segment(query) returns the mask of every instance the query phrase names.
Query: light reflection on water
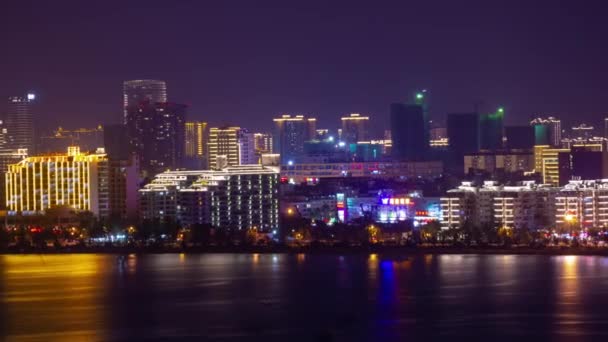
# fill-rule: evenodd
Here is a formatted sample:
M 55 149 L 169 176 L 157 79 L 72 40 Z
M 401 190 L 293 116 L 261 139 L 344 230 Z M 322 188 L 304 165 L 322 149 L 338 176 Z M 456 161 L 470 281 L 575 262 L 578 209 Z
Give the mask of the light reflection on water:
M 424 255 L 405 258 L 381 255 L 237 254 L 188 255 L 184 254 L 115 256 L 82 254 L 78 255 L 0 255 L 0 340 L 34 341 L 163 339 L 170 337 L 239 340 L 266 337 L 308 341 L 329 333 L 338 341 L 377 340 L 401 340 L 409 338 L 491 336 L 497 332 L 505 336 L 536 336 L 541 339 L 565 340 L 601 335 L 608 320 L 608 262 L 602 257 L 558 256 L 528 256 Z

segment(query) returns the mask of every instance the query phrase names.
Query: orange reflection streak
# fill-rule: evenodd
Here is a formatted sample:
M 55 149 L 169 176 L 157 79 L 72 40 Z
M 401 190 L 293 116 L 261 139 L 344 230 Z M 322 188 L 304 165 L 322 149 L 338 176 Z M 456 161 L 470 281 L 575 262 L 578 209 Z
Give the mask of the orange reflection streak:
M 559 281 L 557 301 L 556 306 L 558 331 L 575 336 L 581 332 L 581 326 L 573 323 L 580 321 L 581 317 L 577 308 L 580 306 L 579 289 L 580 280 L 578 276 L 578 268 L 582 257 L 570 256 L 557 257 L 557 265 L 561 266 Z
M 111 257 L 85 254 L 75 254 L 73 255 L 12 255 L 0 256 L 0 264 L 4 269 L 1 280 L 4 288 L 0 295 L 0 304 L 5 312 L 4 335 L 8 340 L 37 340 L 48 341 L 71 340 L 103 340 L 102 332 L 104 327 L 103 305 L 104 285 L 104 272 L 111 267 Z

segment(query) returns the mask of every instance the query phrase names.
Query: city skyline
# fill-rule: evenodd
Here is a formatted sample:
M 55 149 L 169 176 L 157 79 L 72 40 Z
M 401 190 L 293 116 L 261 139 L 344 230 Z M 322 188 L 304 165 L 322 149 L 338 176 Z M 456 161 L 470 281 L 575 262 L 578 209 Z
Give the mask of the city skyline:
M 507 125 L 525 122 L 537 116 L 559 116 L 568 126 L 583 121 L 599 122 L 608 110 L 603 95 L 606 91 L 600 76 L 608 71 L 601 59 L 605 48 L 598 42 L 605 30 L 596 25 L 597 5 L 553 7 L 538 3 L 523 9 L 515 4 L 492 6 L 475 1 L 471 12 L 467 6 L 388 3 L 373 9 L 352 5 L 310 3 L 293 7 L 280 3 L 258 6 L 244 3 L 234 7 L 220 3 L 213 6 L 183 1 L 179 6 L 166 8 L 158 1 L 141 8 L 133 2 L 123 8 L 114 3 L 89 7 L 75 2 L 70 11 L 70 20 L 57 24 L 50 19 L 66 16 L 61 6 L 38 4 L 24 12 L 20 7 L 28 4 L 12 3 L 3 13 L 2 24 L 24 29 L 11 30 L 7 46 L 23 53 L 1 56 L 0 70 L 5 76 L 0 82 L 0 95 L 7 97 L 30 91 L 36 92 L 40 101 L 41 124 L 55 126 L 66 120 L 79 127 L 121 122 L 121 83 L 127 80 L 148 78 L 166 80 L 170 101 L 191 105 L 191 119 L 207 121 L 211 126 L 237 124 L 255 131 L 265 130 L 272 118 L 281 113 L 301 113 L 318 117 L 320 127 L 335 123 L 346 113 L 363 113 L 377 119 L 378 127 L 388 128 L 389 103 L 405 101 L 411 92 L 422 87 L 429 90 L 431 119 L 443 118 L 448 112 L 469 112 L 481 104 L 481 113 L 504 105 Z M 155 18 L 163 13 L 172 25 L 143 25 L 139 29 L 130 18 L 136 13 L 141 17 Z M 145 33 L 137 53 L 126 55 L 122 51 Z M 399 13 L 422 13 L 407 20 L 399 19 Z M 534 19 L 548 11 L 552 15 L 541 23 Z M 85 25 L 78 33 L 70 30 L 71 24 Z M 164 48 L 158 51 L 153 39 L 162 39 Z M 182 51 L 179 59 L 171 51 Z M 110 19 L 116 27 L 106 27 Z

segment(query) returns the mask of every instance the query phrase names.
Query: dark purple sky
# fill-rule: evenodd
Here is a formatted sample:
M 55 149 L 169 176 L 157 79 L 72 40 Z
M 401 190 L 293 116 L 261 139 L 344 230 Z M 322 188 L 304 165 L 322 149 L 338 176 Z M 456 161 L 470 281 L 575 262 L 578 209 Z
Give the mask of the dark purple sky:
M 601 2 L 581 1 L 367 1 L 178 1 L 42 1 L 4 0 L 0 6 L 0 96 L 4 97 L 33 89 L 40 95 L 41 124 L 71 127 L 118 121 L 121 116 L 121 83 L 125 79 L 151 78 L 167 80 L 170 100 L 191 104 L 190 117 L 209 121 L 212 125 L 232 123 L 258 130 L 270 130 L 271 118 L 283 112 L 314 114 L 319 120 L 319 126 L 337 127 L 341 115 L 350 112 L 369 113 L 379 130 L 387 125 L 389 103 L 407 99 L 415 88 L 428 88 L 432 96 L 431 114 L 440 119 L 449 111 L 471 111 L 475 102 L 483 101 L 489 109 L 502 104 L 507 108 L 507 123 L 522 123 L 535 114 L 560 116 L 566 124 L 586 120 L 597 125 L 608 111 L 608 34 L 607 13 Z

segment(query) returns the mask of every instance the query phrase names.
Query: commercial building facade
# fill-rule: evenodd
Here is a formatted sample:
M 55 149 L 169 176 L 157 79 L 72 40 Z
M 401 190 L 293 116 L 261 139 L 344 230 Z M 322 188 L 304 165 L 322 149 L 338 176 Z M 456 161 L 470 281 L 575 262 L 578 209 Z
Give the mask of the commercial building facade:
M 300 183 L 322 178 L 360 177 L 395 178 L 433 178 L 441 176 L 443 172 L 443 163 L 440 161 L 425 161 L 423 162 L 355 162 L 333 163 L 301 163 L 283 164 L 281 167 L 281 177 L 292 183 Z
M 78 147 L 70 147 L 67 154 L 53 154 L 28 157 L 17 163 L 9 165 L 5 178 L 6 205 L 9 212 L 27 214 L 43 213 L 47 209 L 59 206 L 66 206 L 79 211 L 90 211 L 101 217 L 107 217 L 109 213 L 109 206 L 108 159 L 104 152 L 91 154 L 81 153 Z
M 463 182 L 458 188 L 448 191 L 446 195 L 440 198 L 442 215 L 441 224 L 442 229 L 448 229 L 454 227 L 461 227 L 466 224 L 478 226 L 490 225 L 494 228 L 498 227 L 536 229 L 555 227 L 555 200 L 560 188 L 536 184 L 532 181 L 527 181 L 518 186 L 504 186 L 492 181 L 485 181 L 482 186 L 477 186 L 470 182 Z
M 221 170 L 179 171 L 168 171 L 157 175 L 153 181 L 140 190 L 140 217 L 145 220 L 171 220 L 186 226 L 197 224 L 209 224 L 216 228 L 223 229 L 248 229 L 253 228 L 265 231 L 272 231 L 279 228 L 279 205 L 278 192 L 279 174 L 278 169 L 256 165 L 229 166 Z

